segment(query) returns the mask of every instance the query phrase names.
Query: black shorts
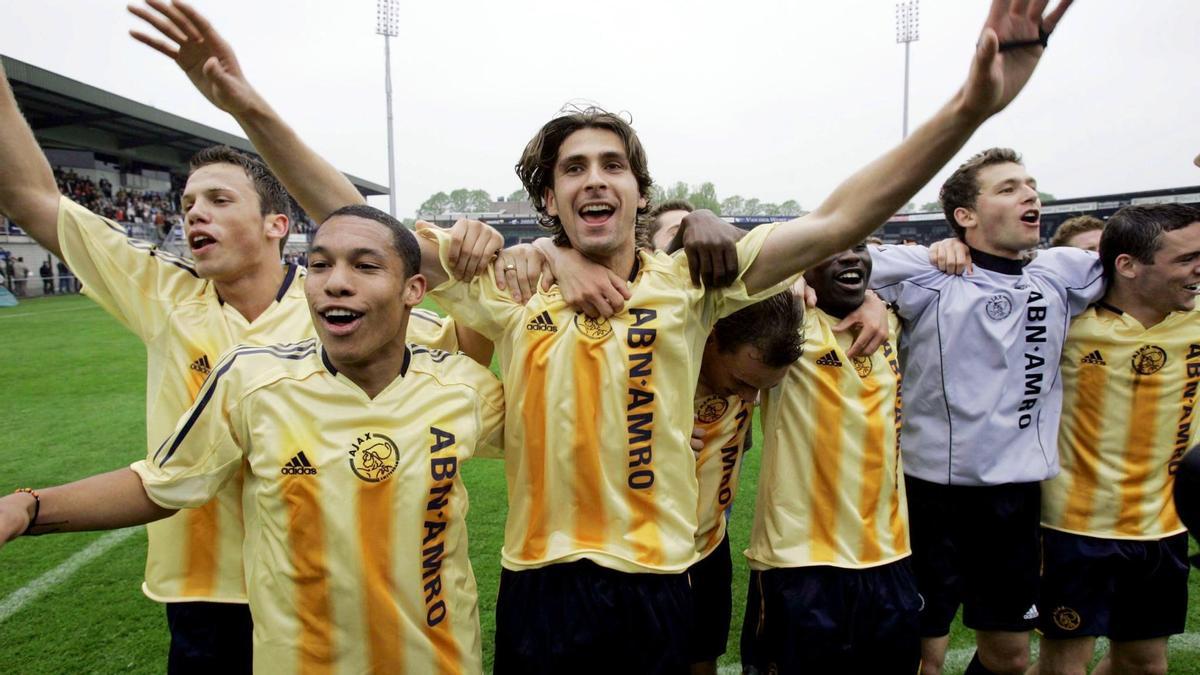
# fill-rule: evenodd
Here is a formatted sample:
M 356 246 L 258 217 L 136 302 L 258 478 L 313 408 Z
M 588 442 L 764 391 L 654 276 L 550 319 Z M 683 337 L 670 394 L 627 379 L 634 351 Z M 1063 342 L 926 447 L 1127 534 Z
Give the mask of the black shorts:
M 728 533 L 721 543 L 712 551 L 688 570 L 693 596 L 694 613 L 693 630 L 689 654 L 691 663 L 714 661 L 726 651 L 732 612 L 732 566 Z
M 248 604 L 203 602 L 180 602 L 165 604 L 168 626 L 171 636 L 167 672 L 171 675 L 188 675 L 204 673 L 220 673 L 224 675 L 250 675 L 252 668 L 253 625 Z
M 692 595 L 686 574 L 636 574 L 614 571 L 586 560 L 521 571 L 502 570 L 496 610 L 495 674 L 574 673 L 687 673 L 689 664 L 688 649 L 693 614 Z
M 1129 641 L 1164 637 L 1184 632 L 1187 611 L 1188 543 L 1186 532 L 1159 540 L 1139 541 L 1097 538 L 1047 529 L 1043 529 L 1044 572 L 1040 608 L 1039 630 L 1050 639 L 1065 639 L 1089 636 L 1104 636 L 1116 641 Z
M 1018 483 L 988 486 L 946 486 L 906 476 L 913 568 L 926 607 L 921 614 L 922 637 L 945 637 L 961 603 L 964 626 L 977 630 L 1024 632 L 1036 626 L 1040 565 L 1040 483 Z
M 922 604 L 908 559 L 862 570 L 820 566 L 752 571 L 742 639 L 744 672 L 815 673 L 916 673 L 920 663 L 919 613 Z

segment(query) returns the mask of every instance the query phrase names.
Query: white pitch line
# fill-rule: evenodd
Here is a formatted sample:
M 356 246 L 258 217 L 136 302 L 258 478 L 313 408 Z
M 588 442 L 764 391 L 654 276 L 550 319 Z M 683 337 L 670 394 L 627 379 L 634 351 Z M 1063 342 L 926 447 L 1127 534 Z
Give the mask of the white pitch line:
M 975 647 L 965 647 L 951 650 L 947 653 L 944 665 L 944 673 L 961 673 L 967 666 L 975 651 Z M 1200 653 L 1200 633 L 1185 633 L 1178 635 L 1171 636 L 1169 640 L 1169 654 L 1184 653 Z M 725 665 L 718 668 L 719 675 L 740 675 L 742 669 L 737 665 Z M 1104 638 L 1098 638 L 1096 648 L 1096 655 L 1102 655 L 1108 651 L 1108 641 Z M 1035 640 L 1031 647 L 1031 658 L 1036 659 L 1039 653 L 1038 644 Z
M 112 531 L 97 539 L 56 567 L 0 600 L 0 624 L 5 621 L 31 602 L 54 586 L 63 582 L 85 565 L 136 533 L 140 529 L 135 527 Z
M 79 311 L 89 309 L 98 309 L 97 305 L 92 304 L 80 307 L 75 307 L 61 308 L 35 312 L 28 312 L 13 314 L 7 314 L 0 311 L 0 318 L 16 318 L 34 316 L 71 311 Z

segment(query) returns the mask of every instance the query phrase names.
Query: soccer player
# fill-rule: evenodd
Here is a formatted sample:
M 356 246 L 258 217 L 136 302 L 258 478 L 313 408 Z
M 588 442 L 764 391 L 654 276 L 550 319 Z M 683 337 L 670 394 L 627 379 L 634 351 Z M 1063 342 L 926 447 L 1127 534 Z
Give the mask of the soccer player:
M 670 200 L 654 207 L 649 214 L 650 222 L 648 233 L 652 247 L 656 250 L 668 250 L 669 245 L 674 239 L 684 218 L 696 209 L 691 203 L 685 200 Z
M 1105 223 L 1098 218 L 1084 215 L 1071 218 L 1062 223 L 1051 238 L 1049 243 L 1050 247 L 1069 246 L 1095 252 L 1097 251 Z
M 279 262 L 289 229 L 290 198 L 275 176 L 258 160 L 225 147 L 211 147 L 195 155 L 181 202 L 191 259 L 183 258 L 128 237 L 119 225 L 90 212 L 59 194 L 52 171 L 16 104 L 6 77 L 0 68 L 0 211 L 20 225 L 40 244 L 68 264 L 93 299 L 143 340 L 147 349 L 146 417 L 148 452 L 152 453 L 191 403 L 220 355 L 234 345 L 296 341 L 313 335 L 312 323 L 303 301 L 303 269 Z M 168 670 L 222 670 L 245 673 L 250 667 L 251 626 L 242 567 L 242 502 L 234 481 L 209 504 L 150 524 L 144 593 L 165 605 L 171 636 Z M 423 344 L 449 349 L 470 348 L 466 332 L 434 315 L 413 313 L 412 339 Z M 485 344 L 471 349 L 481 359 L 490 360 L 490 346 Z
M 739 243 L 737 260 L 706 258 L 700 267 L 734 278 L 729 288 L 692 289 L 687 260 L 636 251 L 634 222 L 648 211 L 651 181 L 640 140 L 622 118 L 592 109 L 562 116 L 547 123 L 528 144 L 517 171 L 564 255 L 583 255 L 630 282 L 632 294 L 622 312 L 602 321 L 574 314 L 552 287 L 521 306 L 500 290 L 494 275 L 468 282 L 450 281 L 450 254 L 454 249 L 479 244 L 434 231 L 422 232 L 423 268 L 436 298 L 459 319 L 495 341 L 506 383 L 509 508 L 497 609 L 497 672 L 548 672 L 608 670 L 659 671 L 685 668 L 690 596 L 683 573 L 695 560 L 697 486 L 689 437 L 700 352 L 716 320 L 782 289 L 794 274 L 861 240 L 903 205 L 965 142 L 980 124 L 1006 106 L 1024 86 L 1042 56 L 1044 40 L 1070 4 L 1064 1 L 1043 18 L 1047 3 L 994 0 L 965 84 L 944 107 L 899 146 L 848 179 L 814 211 L 789 223 L 762 225 Z M 271 164 L 288 163 L 280 176 L 310 214 L 320 217 L 361 198 L 342 176 L 308 149 L 268 107 L 256 104 L 226 107 L 241 123 L 266 131 L 252 140 Z M 222 47 L 206 22 L 183 2 L 174 5 L 187 24 L 164 32 L 178 47 L 157 41 L 165 52 L 182 56 Z M 241 86 L 245 79 L 225 54 L 210 53 L 188 70 L 195 80 Z
M 906 402 L 901 445 L 907 484 L 914 571 L 926 606 L 921 614 L 922 668 L 925 673 L 940 673 L 952 620 L 962 603 L 964 624 L 976 631 L 977 652 L 967 672 L 1021 673 L 1028 667 L 1029 634 L 1038 615 L 1040 482 L 1058 473 L 1058 456 L 1055 448 L 1062 393 L 1057 371 L 1068 320 L 1099 298 L 1103 290 L 1100 262 L 1092 253 L 1064 247 L 1045 250 L 1026 266 L 1021 254 L 1037 244 L 1040 234 L 1040 203 L 1035 182 L 1013 150 L 994 148 L 975 155 L 958 168 L 940 189 L 946 218 L 968 250 L 976 272 L 961 277 L 938 270 L 924 246 L 874 247 L 871 287 L 895 307 L 904 323 L 900 346 Z
M 1185 452 L 1200 439 L 1194 411 L 1200 382 L 1200 313 L 1194 300 L 1200 289 L 1200 210 L 1184 204 L 1124 207 L 1108 220 L 1099 247 L 1108 287 L 1103 299 L 1075 318 L 1070 327 L 1061 365 L 1064 395 L 1058 446 L 1062 472 L 1042 485 L 1043 573 L 1039 626 L 1043 636 L 1037 670 L 1043 675 L 1087 672 L 1097 635 L 1112 641 L 1106 660 L 1112 672 L 1167 673 L 1167 636 L 1184 632 L 1187 608 L 1188 536 L 1172 502 L 1173 477 Z
M 469 502 L 457 468 L 478 449 L 499 449 L 504 397 L 496 377 L 466 356 L 405 344 L 409 312 L 424 294 L 417 241 L 403 225 L 378 209 L 360 205 L 338 210 L 315 232 L 304 290 L 318 338 L 287 344 L 236 347 L 214 364 L 195 401 L 151 457 L 123 469 L 54 488 L 20 492 L 0 499 L 0 543 L 19 535 L 117 528 L 147 522 L 209 503 L 225 484 L 237 483 L 246 511 L 245 562 L 250 607 L 254 618 L 254 667 L 256 672 L 482 672 L 475 583 L 467 552 L 465 519 Z
M 763 457 L 748 556 L 752 568 L 742 644 L 753 645 L 753 657 L 742 662 L 760 672 L 808 672 L 915 673 L 920 659 L 918 612 L 922 604 L 911 568 L 907 511 L 898 444 L 900 417 L 899 367 L 896 353 L 897 319 L 891 315 L 889 338 L 877 353 L 850 357 L 851 337 L 835 332 L 833 327 L 863 304 L 872 265 L 866 245 L 862 244 L 836 254 L 805 272 L 804 279 L 817 296 L 817 307 L 808 309 L 804 325 L 805 351 L 778 386 L 764 392 L 762 400 Z

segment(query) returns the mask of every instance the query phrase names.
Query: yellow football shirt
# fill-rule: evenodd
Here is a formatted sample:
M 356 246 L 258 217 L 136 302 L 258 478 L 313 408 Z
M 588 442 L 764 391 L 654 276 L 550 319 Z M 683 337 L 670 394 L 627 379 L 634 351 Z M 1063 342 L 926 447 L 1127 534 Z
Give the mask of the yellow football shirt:
M 695 426 L 703 432 L 703 447 L 696 455 L 696 467 L 699 495 L 698 526 L 695 541 L 700 558 L 707 557 L 725 538 L 727 522 L 726 514 L 736 495 L 743 455 L 748 448 L 747 439 L 751 426 L 752 405 L 746 403 L 738 396 L 724 397 L 713 395 L 697 398 L 695 406 Z
M 197 276 L 191 261 L 126 236 L 122 227 L 63 197 L 60 202 L 58 232 L 64 258 L 82 284 L 85 293 L 144 341 L 147 352 L 146 414 L 148 452 L 154 451 L 191 404 L 213 365 L 223 353 L 238 343 L 255 345 L 300 340 L 315 335 L 303 290 L 304 269 L 290 266 L 273 304 L 252 322 L 221 301 L 212 283 Z M 234 481 L 208 505 L 148 525 L 149 545 L 143 592 L 159 602 L 193 601 L 246 602 L 241 555 L 243 534 L 239 485 Z M 409 323 L 408 340 L 448 351 L 458 350 L 453 321 L 424 310 L 414 310 Z
M 1061 474 L 1043 484 L 1042 524 L 1047 527 L 1088 536 L 1121 539 L 1158 539 L 1185 531 L 1174 507 L 1172 494 L 1175 466 L 1185 451 L 1199 441 L 1194 413 L 1200 381 L 1200 309 L 1172 313 L 1154 327 L 1146 328 L 1128 314 L 1095 304 L 1072 321 L 1061 363 L 1064 391 L 1064 404 L 1059 439 Z
M 303 291 L 303 269 L 290 267 L 274 303 L 253 322 L 249 322 L 233 307 L 223 304 L 211 282 L 198 277 L 190 261 L 129 237 L 120 226 L 63 197 L 60 203 L 58 233 L 65 259 L 88 295 L 141 339 L 147 349 L 146 418 L 148 451 L 153 452 L 189 407 L 219 356 L 235 344 L 267 344 L 304 339 L 314 334 Z M 240 489 L 234 484 L 208 504 L 147 526 L 149 541 L 144 590 L 149 597 L 164 602 L 195 600 L 246 602 L 241 559 L 242 534 Z
M 847 358 L 851 335 L 831 331 L 838 320 L 815 308 L 806 311 L 804 356 L 790 367 L 782 383 L 762 394 L 762 463 L 749 548 L 745 553 L 753 570 L 821 565 L 860 569 L 892 562 L 910 554 L 907 507 L 898 441 L 901 417 L 900 380 L 896 349 L 897 321 L 892 315 L 889 340 L 870 357 Z
M 498 444 L 503 422 L 503 395 L 497 378 L 464 355 L 413 347 L 401 375 L 373 399 L 332 367 L 315 338 L 300 343 L 236 348 L 225 355 L 173 432 L 149 458 L 133 465 L 152 500 L 167 508 L 195 508 L 209 502 L 227 483 L 238 482 L 245 515 L 245 569 L 254 624 L 255 672 L 350 672 L 477 673 L 482 669 L 476 586 L 468 556 L 466 525 L 468 498 L 458 467 L 476 448 Z
M 501 563 L 510 570 L 520 570 L 585 559 L 622 572 L 683 572 L 695 561 L 698 499 L 695 457 L 688 443 L 694 412 L 694 396 L 705 339 L 718 319 L 788 287 L 790 279 L 750 297 L 740 279 L 728 288 L 706 291 L 692 287 L 684 255 L 640 252 L 626 307 L 610 319 L 594 321 L 568 307 L 557 288 L 538 293 L 523 306 L 497 288 L 491 272 L 466 283 L 450 279 L 430 294 L 458 320 L 495 343 L 505 387 L 507 413 L 505 447 L 509 505 Z M 757 228 L 738 243 L 740 272 L 747 270 L 774 224 Z M 443 231 L 427 230 L 417 233 L 438 242 L 444 267 L 449 255 L 449 238 Z

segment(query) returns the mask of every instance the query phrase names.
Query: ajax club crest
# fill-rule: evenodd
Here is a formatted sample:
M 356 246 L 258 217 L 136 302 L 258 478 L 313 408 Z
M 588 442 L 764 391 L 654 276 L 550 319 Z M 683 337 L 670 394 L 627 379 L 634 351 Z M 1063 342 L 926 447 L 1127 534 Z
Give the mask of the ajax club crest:
M 702 423 L 711 423 L 720 419 L 725 413 L 729 407 L 728 402 L 725 398 L 717 396 L 709 396 L 703 400 L 697 410 L 696 417 Z
M 357 477 L 364 481 L 373 483 L 385 480 L 397 469 L 399 458 L 399 451 L 394 442 L 386 436 L 378 433 L 369 432 L 355 440 L 353 448 L 349 453 L 351 467 Z
M 1163 349 L 1154 345 L 1148 345 L 1141 348 L 1132 356 L 1132 366 L 1135 372 L 1141 375 L 1150 375 L 1158 371 L 1166 364 L 1167 356 Z
M 614 331 L 608 320 L 604 318 L 593 319 L 581 313 L 577 313 L 574 319 L 574 323 L 577 329 L 584 335 L 589 338 L 597 340 L 605 338 Z
M 988 299 L 985 309 L 988 316 L 993 320 L 1001 320 L 1008 317 L 1012 311 L 1012 304 L 1010 299 L 1004 294 L 996 294 Z

